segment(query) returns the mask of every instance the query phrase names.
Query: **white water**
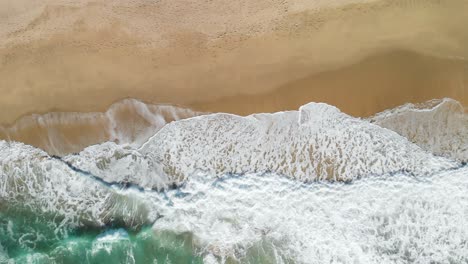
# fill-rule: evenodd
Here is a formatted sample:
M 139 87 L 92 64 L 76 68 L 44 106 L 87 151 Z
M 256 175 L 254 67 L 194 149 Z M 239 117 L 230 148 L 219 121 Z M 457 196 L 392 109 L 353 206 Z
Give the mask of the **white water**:
M 63 220 L 60 225 L 83 226 L 101 226 L 116 222 L 131 229 L 152 222 L 155 237 L 167 230 L 178 234 L 189 232 L 193 237 L 193 246 L 207 263 L 271 263 L 468 263 L 468 167 L 462 163 L 466 147 L 466 116 L 448 99 L 423 109 L 410 106 L 379 115 L 370 121 L 349 117 L 330 105 L 311 103 L 296 111 L 242 117 L 224 114 L 216 114 L 191 118 L 166 125 L 140 148 L 110 142 L 89 147 L 79 154 L 57 159 L 38 149 L 19 143 L 0 142 L 0 208 L 24 210 L 36 215 L 48 214 Z M 425 135 L 431 141 L 421 140 L 422 136 L 406 139 L 404 131 L 421 128 L 436 132 Z M 121 189 L 108 183 L 132 183 L 140 187 L 160 190 L 156 191 L 129 188 Z M 392 119 L 395 114 L 403 121 L 386 123 L 401 135 L 375 124 Z M 430 116 L 434 122 L 426 122 L 426 116 Z
M 111 220 L 131 226 L 138 226 L 146 223 L 151 217 L 149 212 L 139 201 L 127 196 L 120 195 L 114 190 L 88 176 L 70 169 L 66 164 L 59 160 L 52 158 L 44 152 L 29 146 L 19 143 L 0 141 L 0 208 L 15 210 L 25 210 L 40 215 L 50 215 L 61 220 L 61 225 L 78 226 L 88 225 L 93 226 L 102 226 Z
M 65 160 L 77 167 L 93 173 L 109 182 L 126 181 L 134 183 L 145 188 L 162 188 L 174 184 L 178 185 L 197 171 L 203 171 L 212 176 L 220 176 L 226 174 L 237 174 L 269 172 L 283 175 L 303 181 L 324 180 L 347 181 L 372 175 L 380 175 L 404 171 L 416 175 L 427 175 L 441 170 L 459 166 L 457 162 L 432 155 L 396 133 L 363 120 L 351 117 L 341 112 L 337 108 L 324 104 L 311 103 L 302 107 L 299 111 L 282 112 L 273 114 L 261 114 L 244 117 L 226 114 L 212 114 L 186 119 L 166 125 L 140 148 L 135 149 L 110 143 L 89 147 L 80 154 L 68 156 Z
M 207 180 L 206 175 L 190 178 L 184 188 L 168 192 L 166 197 L 154 197 L 163 217 L 154 224 L 153 228 L 156 233 L 168 230 L 179 232 L 192 232 L 195 237 L 195 244 L 205 255 L 205 260 L 221 262 L 231 258 L 246 263 L 253 254 L 270 256 L 268 263 L 384 263 L 465 263 L 468 258 L 468 166 L 454 171 L 448 171 L 429 177 L 413 177 L 400 174 L 362 179 L 351 184 L 325 183 L 302 184 L 293 180 L 273 175 L 247 175 L 240 177 L 229 177 L 218 180 Z

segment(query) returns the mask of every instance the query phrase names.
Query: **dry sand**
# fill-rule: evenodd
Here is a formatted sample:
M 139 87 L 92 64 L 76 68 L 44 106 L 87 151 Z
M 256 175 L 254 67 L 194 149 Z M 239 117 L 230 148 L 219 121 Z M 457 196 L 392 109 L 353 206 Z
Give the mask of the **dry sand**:
M 451 97 L 468 106 L 468 30 L 468 0 L 383 0 L 379 1 L 325 0 L 237 0 L 159 0 L 110 1 L 22 0 L 12 1 L 0 0 L 0 124 L 11 125 L 21 116 L 32 113 L 45 113 L 53 111 L 103 112 L 114 102 L 124 98 L 136 98 L 152 103 L 166 103 L 191 107 L 197 110 L 213 112 L 221 111 L 243 114 L 293 109 L 309 101 L 320 101 L 330 103 L 353 115 L 367 116 L 388 108 L 408 102 L 419 102 L 434 98 Z

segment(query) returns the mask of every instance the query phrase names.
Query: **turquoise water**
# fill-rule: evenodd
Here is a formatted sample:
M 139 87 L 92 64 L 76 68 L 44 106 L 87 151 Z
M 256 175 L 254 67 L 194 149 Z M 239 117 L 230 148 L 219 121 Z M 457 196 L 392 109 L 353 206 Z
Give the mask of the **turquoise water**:
M 124 229 L 114 229 L 110 228 L 101 230 L 72 229 L 64 227 L 60 227 L 60 223 L 46 217 L 28 215 L 15 212 L 0 213 L 0 243 L 2 247 L 0 253 L 0 263 L 42 263 L 46 264 L 53 263 L 88 263 L 92 264 L 107 263 L 202 263 L 202 259 L 194 251 L 190 234 L 176 234 L 169 232 L 154 233 L 149 226 L 137 231 L 128 232 Z
M 51 218 L 30 215 L 15 211 L 0 214 L 0 263 L 10 264 L 17 263 L 52 264 L 80 264 L 84 263 L 95 264 L 114 264 L 181 263 L 204 263 L 201 252 L 197 252 L 196 248 L 193 244 L 193 235 L 187 232 L 183 233 L 176 233 L 168 231 L 157 232 L 148 227 L 144 227 L 140 230 L 128 231 L 122 228 L 116 229 L 110 228 L 99 230 L 60 227 L 60 223 Z M 250 247 L 242 263 L 277 263 L 273 245 L 267 241 L 263 241 L 257 245 Z M 222 260 L 226 263 L 240 263 L 233 258 L 226 258 Z M 293 263 L 292 259 L 282 258 L 285 263 Z M 221 261 L 218 257 L 217 261 Z
M 141 227 L 84 226 L 76 227 L 66 223 L 58 216 L 33 213 L 28 207 L 23 210 L 3 208 L 0 214 L 0 263 L 110 263 L 260 263 L 404 263 L 465 263 L 468 259 L 468 167 L 463 167 L 422 178 L 402 174 L 374 177 L 349 183 L 315 183 L 305 184 L 279 176 L 269 175 L 253 175 L 229 176 L 218 179 L 208 179 L 204 177 L 194 177 L 180 188 L 161 193 L 152 191 L 123 190 L 124 195 L 133 195 L 156 205 L 163 215 L 154 224 Z

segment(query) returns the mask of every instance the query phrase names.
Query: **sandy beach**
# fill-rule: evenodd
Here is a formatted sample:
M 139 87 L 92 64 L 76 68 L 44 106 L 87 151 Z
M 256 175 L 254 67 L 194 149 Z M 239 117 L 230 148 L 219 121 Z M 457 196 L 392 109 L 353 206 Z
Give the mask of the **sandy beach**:
M 467 22 L 468 3 L 462 0 L 444 1 L 348 1 L 278 1 L 274 0 L 246 1 L 169 1 L 74 1 L 56 0 L 40 1 L 22 0 L 18 1 L 0 1 L 0 121 L 5 129 L 0 129 L 0 137 L 21 141 L 51 150 L 51 126 L 74 147 L 67 147 L 68 152 L 79 150 L 83 145 L 94 144 L 111 138 L 101 127 L 109 127 L 108 120 L 80 118 L 76 115 L 56 114 L 61 117 L 39 122 L 48 116 L 27 116 L 55 112 L 104 112 L 114 103 L 126 98 L 135 98 L 151 104 L 169 104 L 206 112 L 225 112 L 246 115 L 253 113 L 292 110 L 308 102 L 325 102 L 336 106 L 348 114 L 364 117 L 409 102 L 421 102 L 436 98 L 450 97 L 468 106 L 468 33 L 464 26 Z M 87 132 L 81 137 L 75 136 L 77 126 Z M 127 120 L 139 119 L 137 114 Z
M 241 114 L 292 109 L 308 101 L 322 101 L 331 103 L 354 115 L 368 115 L 399 104 L 441 97 L 451 97 L 467 104 L 467 46 L 468 34 L 464 28 L 468 4 L 464 1 L 375 1 L 367 3 L 353 3 L 349 1 L 279 1 L 269 0 L 255 1 L 169 1 L 115 1 L 79 2 L 51 0 L 40 2 L 25 0 L 13 3 L 2 1 L 0 20 L 0 93 L 0 123 L 10 124 L 24 114 L 57 111 L 104 111 L 114 102 L 127 97 L 140 99 L 153 103 L 169 103 L 211 112 L 224 111 Z

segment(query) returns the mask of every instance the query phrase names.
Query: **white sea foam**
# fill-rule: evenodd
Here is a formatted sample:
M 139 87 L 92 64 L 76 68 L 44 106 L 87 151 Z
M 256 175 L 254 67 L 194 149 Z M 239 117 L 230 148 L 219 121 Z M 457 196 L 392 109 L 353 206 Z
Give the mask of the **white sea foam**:
M 109 142 L 89 147 L 78 154 L 65 156 L 63 160 L 75 167 L 88 172 L 100 178 L 109 183 L 128 183 L 135 184 L 141 187 L 149 189 L 160 187 L 161 188 L 169 185 L 173 182 L 161 171 L 160 165 L 147 158 L 136 150 L 130 145 L 122 145 L 112 142 Z
M 272 114 L 258 114 L 246 117 L 227 114 L 212 114 L 182 120 L 166 125 L 138 150 L 110 143 L 89 147 L 78 155 L 71 155 L 63 159 L 75 166 L 88 171 L 110 182 L 119 181 L 131 182 L 146 188 L 163 188 L 169 185 L 182 183 L 192 174 L 200 170 L 212 176 L 221 176 L 225 174 L 237 174 L 271 172 L 291 177 L 302 181 L 325 180 L 347 181 L 371 175 L 379 175 L 404 171 L 417 175 L 426 175 L 440 170 L 458 166 L 456 162 L 433 156 L 394 132 L 362 120 L 348 116 L 332 106 L 320 103 L 311 103 L 302 107 L 297 111 L 283 112 Z
M 432 100 L 420 105 L 408 104 L 380 113 L 369 119 L 370 121 L 378 125 L 392 130 L 407 138 L 424 149 L 435 154 L 453 158 L 464 162 L 468 162 L 468 115 L 461 104 L 453 99 L 447 99 L 440 100 Z
M 158 205 L 163 217 L 154 224 L 153 228 L 156 233 L 169 230 L 179 233 L 192 232 L 195 245 L 208 263 L 237 263 L 233 259 L 243 263 L 446 263 L 464 263 L 468 261 L 468 187 L 468 166 L 460 169 L 425 177 L 414 177 L 401 174 L 361 179 L 350 184 L 336 183 L 314 183 L 304 184 L 287 178 L 271 175 L 245 175 L 241 177 L 224 177 L 220 179 L 210 179 L 204 175 L 189 178 L 186 184 L 178 190 L 168 191 L 165 195 L 145 196 L 145 200 L 151 200 Z
M 444 148 L 447 157 L 433 156 L 432 147 L 415 140 L 416 145 L 397 133 L 364 120 L 351 117 L 326 104 L 310 103 L 295 111 L 241 117 L 227 114 L 214 114 L 177 121 L 165 126 L 140 148 L 110 142 L 89 147 L 79 154 L 57 159 L 40 150 L 18 143 L 0 142 L 0 207 L 25 208 L 35 214 L 50 214 L 64 219 L 64 224 L 101 226 L 110 222 L 122 222 L 131 228 L 158 219 L 152 226 L 156 236 L 168 231 L 179 234 L 187 232 L 193 235 L 193 245 L 206 263 L 458 263 L 468 262 L 468 167 L 452 159 L 451 151 L 458 155 L 460 148 Z M 171 185 L 178 185 L 177 189 L 166 189 L 159 192 L 131 188 L 123 190 L 111 187 L 93 176 L 99 177 L 105 182 L 133 183 L 145 188 L 161 189 Z M 120 233 L 108 233 L 97 240 L 95 247 L 106 251 L 118 239 L 127 239 Z M 412 106 L 409 116 L 407 110 L 389 112 L 387 118 L 404 112 L 403 120 L 413 119 L 420 123 L 417 107 Z M 444 103 L 437 103 L 420 111 L 435 112 Z M 452 115 L 432 114 L 441 124 Z M 464 143 L 463 124 L 457 134 Z M 440 132 L 439 144 L 450 136 Z M 458 119 L 446 122 L 452 128 Z M 419 129 L 415 126 L 402 126 L 406 129 Z
M 70 169 L 65 163 L 57 159 L 52 158 L 43 151 L 20 143 L 0 141 L 0 206 L 15 210 L 26 210 L 38 215 L 46 215 L 55 219 L 61 219 L 61 225 L 79 226 L 83 225 L 100 226 L 114 221 L 130 226 L 140 226 L 148 221 L 150 213 L 140 202 L 130 197 L 123 196 L 104 184 L 88 176 Z
M 142 147 L 139 152 L 162 165 L 164 171 L 169 178 L 183 179 L 198 170 L 206 171 L 209 175 L 240 174 L 252 172 L 272 172 L 304 181 L 317 180 L 336 180 L 345 181 L 367 176 L 406 171 L 416 175 L 426 174 L 457 165 L 445 159 L 435 157 L 411 143 L 405 138 L 391 131 L 372 124 L 366 121 L 351 117 L 341 112 L 337 108 L 324 104 L 311 103 L 302 107 L 297 111 L 255 115 L 246 117 L 224 114 L 217 114 L 193 118 L 176 122 L 166 126 L 146 143 Z

